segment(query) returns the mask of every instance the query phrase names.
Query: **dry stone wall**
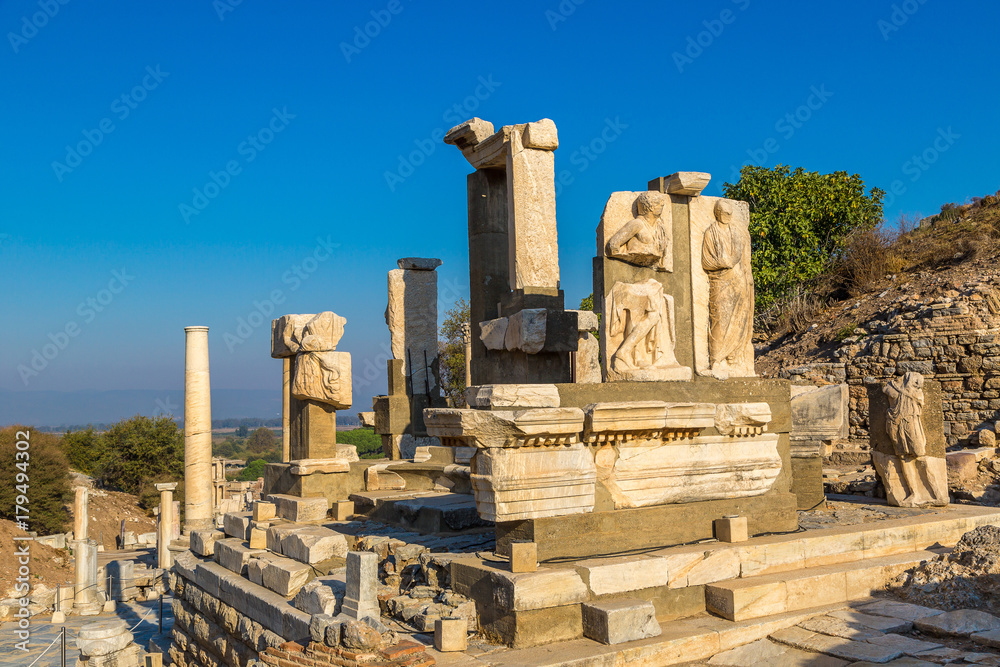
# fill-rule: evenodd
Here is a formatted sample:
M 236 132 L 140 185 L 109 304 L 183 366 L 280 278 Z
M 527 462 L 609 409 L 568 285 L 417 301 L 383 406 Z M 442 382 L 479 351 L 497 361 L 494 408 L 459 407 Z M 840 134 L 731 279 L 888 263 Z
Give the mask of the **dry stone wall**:
M 945 442 L 950 449 L 978 446 L 980 429 L 995 431 L 995 424 L 1000 418 L 1000 291 L 988 282 L 972 281 L 929 300 L 922 300 L 916 295 L 902 297 L 883 318 L 861 323 L 843 339 L 832 355 L 838 361 L 784 369 L 781 375 L 797 381 L 846 382 L 850 388 L 849 419 L 851 446 L 866 449 L 869 436 L 868 386 L 882 384 L 909 371 L 917 372 L 941 384 Z

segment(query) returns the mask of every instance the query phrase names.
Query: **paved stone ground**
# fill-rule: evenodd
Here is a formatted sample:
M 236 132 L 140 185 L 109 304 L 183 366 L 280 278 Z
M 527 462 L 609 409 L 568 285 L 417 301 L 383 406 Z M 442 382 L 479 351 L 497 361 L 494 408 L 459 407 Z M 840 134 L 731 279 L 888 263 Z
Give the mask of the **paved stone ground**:
M 81 626 L 96 620 L 117 617 L 127 622 L 129 629 L 138 624 L 133 631 L 135 643 L 145 650 L 151 638 L 160 637 L 168 644 L 173 621 L 171 596 L 163 596 L 163 634 L 160 636 L 158 620 L 159 601 L 153 601 L 118 604 L 115 613 L 103 613 L 98 616 L 68 616 L 65 625 L 67 632 L 66 665 L 70 667 L 75 665 L 80 654 L 74 642 Z M 20 641 L 16 633 L 17 627 L 15 623 L 4 623 L 0 628 L 0 665 L 24 667 L 61 667 L 61 643 L 58 639 L 63 625 L 51 625 L 49 614 L 32 618 L 30 631 L 29 650 L 26 654 L 14 647 Z M 49 647 L 55 639 L 55 644 Z

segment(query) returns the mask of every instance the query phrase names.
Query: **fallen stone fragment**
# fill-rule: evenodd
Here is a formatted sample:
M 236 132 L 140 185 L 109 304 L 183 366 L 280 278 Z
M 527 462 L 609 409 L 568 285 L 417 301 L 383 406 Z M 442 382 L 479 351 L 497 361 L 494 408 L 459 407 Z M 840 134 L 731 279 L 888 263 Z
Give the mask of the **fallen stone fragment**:
M 916 619 L 914 623 L 915 627 L 922 631 L 937 635 L 948 635 L 968 637 L 973 634 L 1000 629 L 1000 619 L 988 613 L 975 610 L 963 609 L 944 613 L 921 619 Z

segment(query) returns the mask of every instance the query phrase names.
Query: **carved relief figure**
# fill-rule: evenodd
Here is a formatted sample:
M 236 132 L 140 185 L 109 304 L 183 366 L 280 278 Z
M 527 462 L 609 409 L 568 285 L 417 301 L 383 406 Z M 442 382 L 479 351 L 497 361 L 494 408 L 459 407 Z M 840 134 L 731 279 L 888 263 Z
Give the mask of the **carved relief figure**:
M 690 369 L 679 367 L 675 357 L 675 329 L 673 299 L 671 295 L 664 295 L 662 285 L 653 278 L 642 282 L 633 284 L 617 282 L 611 291 L 607 313 L 608 321 L 608 349 L 610 356 L 608 367 L 608 380 L 636 380 L 685 379 L 677 377 L 677 373 L 690 375 Z
M 642 192 L 636 200 L 638 216 L 625 224 L 613 235 L 606 245 L 606 255 L 635 265 L 653 268 L 658 271 L 672 271 L 672 234 L 662 219 L 663 208 L 667 200 L 660 192 Z
M 352 400 L 350 354 L 342 352 L 325 351 L 323 352 L 303 352 L 296 356 L 294 375 L 291 392 L 294 397 L 301 400 L 313 400 L 329 404 L 338 409 L 344 409 L 350 407 Z
M 709 277 L 709 356 L 712 374 L 721 380 L 729 377 L 732 369 L 744 369 L 753 363 L 751 338 L 753 330 L 754 289 L 750 260 L 750 239 L 748 231 L 739 224 L 733 224 L 733 203 L 724 199 L 718 201 L 714 210 L 716 221 L 705 232 L 702 250 L 702 264 Z
M 897 378 L 887 383 L 883 390 L 889 401 L 889 407 L 886 419 L 886 430 L 895 452 L 901 462 L 903 480 L 907 488 L 907 495 L 900 503 L 904 506 L 909 506 L 929 501 L 933 497 L 926 488 L 917 468 L 916 459 L 927 455 L 926 438 L 922 422 L 924 399 L 923 389 L 924 379 L 920 373 L 908 372 L 901 378 Z

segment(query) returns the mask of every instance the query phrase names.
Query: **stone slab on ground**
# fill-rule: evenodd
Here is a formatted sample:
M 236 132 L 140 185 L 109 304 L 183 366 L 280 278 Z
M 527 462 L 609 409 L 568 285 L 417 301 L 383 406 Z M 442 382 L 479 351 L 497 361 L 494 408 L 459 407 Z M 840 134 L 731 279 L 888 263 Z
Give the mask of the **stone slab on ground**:
M 913 625 L 912 621 L 892 617 L 871 615 L 851 609 L 844 609 L 831 612 L 830 616 L 878 630 L 887 633 L 892 633 L 907 632 L 912 629 Z
M 924 632 L 936 635 L 946 635 L 968 637 L 974 634 L 1000 629 L 1000 619 L 988 613 L 975 610 L 964 609 L 938 614 L 925 618 L 915 620 L 914 624 L 916 628 Z
M 289 521 L 296 522 L 320 521 L 326 518 L 329 507 L 327 498 L 304 498 L 282 494 L 273 494 L 267 499 L 275 504 L 277 516 Z
M 636 640 L 659 636 L 662 630 L 656 620 L 655 608 L 651 602 L 627 598 L 582 604 L 584 636 L 605 644 L 618 644 Z
M 813 632 L 859 641 L 866 641 L 884 636 L 883 632 L 855 623 L 827 615 L 813 617 L 801 623 L 797 626 Z
M 941 644 L 925 641 L 893 633 L 889 633 L 876 638 L 868 639 L 869 643 L 873 643 L 897 649 L 910 656 L 925 652 L 934 650 L 942 647 Z
M 312 564 L 318 563 L 334 557 L 346 558 L 348 546 L 345 536 L 337 532 L 321 526 L 305 526 L 291 531 L 280 541 L 280 545 L 282 554 L 303 563 Z
M 908 603 L 889 600 L 877 600 L 877 601 L 859 606 L 857 610 L 867 614 L 908 620 L 912 622 L 920 619 L 924 619 L 934 615 L 944 613 L 943 611 Z
M 860 642 L 811 632 L 799 627 L 791 627 L 773 633 L 770 638 L 775 641 L 803 650 L 827 654 L 841 659 L 857 661 L 869 661 L 879 663 L 884 663 L 902 656 L 903 651 L 866 642 Z

